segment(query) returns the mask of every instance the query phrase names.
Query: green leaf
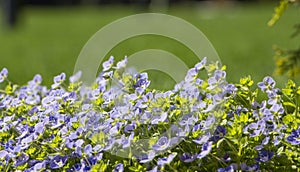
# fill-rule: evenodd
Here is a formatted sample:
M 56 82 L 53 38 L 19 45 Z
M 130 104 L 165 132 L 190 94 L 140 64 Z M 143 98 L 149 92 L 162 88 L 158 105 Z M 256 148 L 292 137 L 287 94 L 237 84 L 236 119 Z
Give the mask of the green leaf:
M 247 113 L 245 115 L 243 112 L 240 116 L 240 122 L 247 123 L 249 119 L 249 117 Z
M 292 122 L 293 122 L 294 118 L 295 117 L 290 114 L 289 114 L 285 116 L 284 115 L 283 120 L 284 124 L 288 125 L 289 124 Z
M 277 155 L 281 154 L 284 150 L 284 147 L 282 145 L 277 151 Z
M 104 141 L 105 137 L 105 136 L 104 132 L 100 132 L 95 134 L 89 139 L 93 142 L 91 143 L 97 144 L 102 143 Z

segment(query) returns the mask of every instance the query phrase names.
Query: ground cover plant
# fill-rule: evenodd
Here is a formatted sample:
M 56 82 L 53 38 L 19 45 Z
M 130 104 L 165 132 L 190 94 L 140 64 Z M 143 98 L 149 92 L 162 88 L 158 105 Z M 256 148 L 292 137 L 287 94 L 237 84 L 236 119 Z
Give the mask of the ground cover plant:
M 254 83 L 250 77 L 242 78 L 239 83 L 227 83 L 225 68 L 217 62 L 208 63 L 205 58 L 188 71 L 184 80 L 168 91 L 161 91 L 148 88 L 150 83 L 146 73 L 136 73 L 126 69 L 127 58 L 115 64 L 112 57 L 107 61 L 103 63 L 103 69 L 92 85 L 85 85 L 80 79 L 80 72 L 67 79 L 64 73 L 54 77 L 53 82 L 50 88 L 42 85 L 42 77 L 37 75 L 25 85 L 19 86 L 9 81 L 8 71 L 5 67 L 0 73 L 0 171 L 125 171 L 237 171 L 297 171 L 300 167 L 300 150 L 299 105 L 300 87 L 290 80 L 284 89 L 278 89 L 274 80 L 270 77 L 265 77 L 260 83 Z M 258 94 L 267 95 L 265 100 L 257 100 Z M 138 142 L 143 139 L 149 140 L 146 142 Z

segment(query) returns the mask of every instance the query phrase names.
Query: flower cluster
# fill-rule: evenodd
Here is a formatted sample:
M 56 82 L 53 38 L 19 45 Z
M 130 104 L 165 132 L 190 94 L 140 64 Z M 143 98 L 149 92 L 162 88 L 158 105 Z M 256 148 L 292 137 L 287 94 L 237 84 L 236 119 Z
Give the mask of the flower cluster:
M 126 69 L 127 58 L 115 64 L 112 56 L 108 61 L 103 63 L 103 69 L 90 87 L 85 85 L 80 79 L 81 73 L 77 73 L 68 79 L 64 73 L 54 77 L 53 82 L 50 88 L 42 85 L 42 77 L 38 74 L 24 86 L 19 86 L 10 82 L 8 78 L 8 70 L 4 68 L 0 73 L 0 171 L 65 171 L 69 172 L 94 171 L 113 171 L 117 172 L 128 171 L 218 171 L 222 172 L 239 170 L 246 171 L 272 171 L 276 170 L 289 171 L 297 170 L 300 166 L 300 153 L 299 149 L 300 139 L 299 100 L 300 90 L 291 80 L 283 90 L 277 88 L 274 80 L 270 77 L 266 77 L 262 82 L 258 83 L 258 87 L 253 91 L 253 81 L 248 77 L 241 79 L 240 83 L 234 84 L 226 82 L 226 75 L 225 68 L 216 63 L 207 64 L 206 58 L 189 70 L 183 81 L 175 85 L 173 90 L 161 91 L 149 88 L 150 83 L 147 73 L 134 73 Z M 207 78 L 200 78 L 202 72 L 207 73 Z M 266 98 L 259 97 L 257 93 L 264 93 Z

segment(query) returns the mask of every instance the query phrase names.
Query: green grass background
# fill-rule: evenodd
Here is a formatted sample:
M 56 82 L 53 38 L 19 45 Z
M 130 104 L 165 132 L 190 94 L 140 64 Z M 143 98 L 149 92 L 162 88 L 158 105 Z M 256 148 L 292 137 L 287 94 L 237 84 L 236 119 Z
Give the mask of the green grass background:
M 91 36 L 102 27 L 119 18 L 134 14 L 144 12 L 135 8 L 128 6 L 80 7 L 46 8 L 26 6 L 21 12 L 21 20 L 16 29 L 11 30 L 4 26 L 0 26 L 0 68 L 4 67 L 8 68 L 10 80 L 19 84 L 24 84 L 29 80 L 37 73 L 41 74 L 44 79 L 44 84 L 48 85 L 52 83 L 52 77 L 62 72 L 70 76 L 73 72 L 73 68 L 81 49 Z M 227 66 L 227 79 L 231 82 L 237 82 L 241 77 L 249 75 L 257 82 L 267 75 L 272 75 L 275 67 L 273 56 L 274 56 L 273 45 L 277 45 L 284 48 L 297 49 L 300 45 L 300 41 L 299 37 L 291 39 L 290 35 L 294 32 L 293 25 L 299 21 L 299 8 L 293 7 L 289 8 L 278 23 L 273 27 L 268 27 L 267 22 L 271 17 L 275 3 L 269 4 L 249 4 L 245 5 L 237 4 L 223 7 L 219 6 L 205 6 L 198 4 L 172 6 L 163 12 L 185 19 L 200 29 L 212 43 L 219 54 L 223 64 Z M 197 59 L 194 54 L 181 44 L 173 40 L 161 36 L 146 36 L 135 37 L 125 41 L 115 47 L 108 55 L 113 55 L 118 59 L 122 59 L 125 55 L 129 55 L 144 49 L 155 48 L 162 49 L 170 52 L 183 59 L 189 67 L 196 63 Z M 150 71 L 150 77 L 153 82 L 152 87 L 161 89 L 170 88 L 174 83 L 169 77 L 156 71 Z M 275 77 L 281 87 L 286 80 L 286 77 Z M 150 12 L 156 12 L 155 9 Z

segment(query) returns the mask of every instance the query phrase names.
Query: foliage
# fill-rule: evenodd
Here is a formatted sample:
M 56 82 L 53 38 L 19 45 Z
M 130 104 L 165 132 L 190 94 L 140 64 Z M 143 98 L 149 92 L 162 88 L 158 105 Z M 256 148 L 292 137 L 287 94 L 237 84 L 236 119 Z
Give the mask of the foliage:
M 295 50 L 285 50 L 278 47 L 276 47 L 275 50 L 276 54 L 275 57 L 276 63 L 276 67 L 275 74 L 280 75 L 286 74 L 291 78 L 293 78 L 297 76 L 300 72 L 300 66 L 299 62 L 300 58 L 300 48 Z M 290 4 L 298 4 L 296 3 L 300 0 L 281 0 L 279 5 L 275 8 L 275 11 L 272 18 L 268 23 L 269 26 L 272 26 L 278 21 L 280 17 Z M 300 32 L 300 24 L 296 24 L 295 27 L 296 31 L 292 34 L 292 38 L 293 37 L 297 36 Z
M 64 73 L 54 77 L 54 82 L 50 88 L 41 85 L 42 79 L 40 75 L 36 75 L 27 85 L 19 86 L 12 83 L 8 80 L 8 71 L 4 68 L 0 73 L 1 92 L 0 97 L 0 171 L 118 171 L 230 171 L 238 170 L 247 171 L 297 171 L 300 167 L 300 132 L 299 103 L 300 89 L 293 81 L 289 81 L 284 89 L 277 89 L 274 81 L 271 77 L 267 77 L 261 82 L 257 84 L 259 88 L 253 89 L 254 82 L 249 77 L 241 78 L 240 83 L 232 84 L 226 82 L 225 67 L 221 67 L 216 63 L 207 64 L 206 58 L 189 70 L 184 80 L 176 85 L 173 90 L 165 91 L 152 90 L 148 88 L 150 83 L 146 73 L 134 73 L 125 69 L 127 58 L 115 65 L 112 57 L 107 61 L 103 63 L 103 70 L 90 87 L 84 85 L 80 78 L 80 72 L 69 78 L 68 84 Z M 267 98 L 261 102 L 257 100 L 258 94 L 266 94 Z M 202 72 L 207 74 L 208 78 L 199 78 Z M 141 142 L 144 138 L 148 142 Z

